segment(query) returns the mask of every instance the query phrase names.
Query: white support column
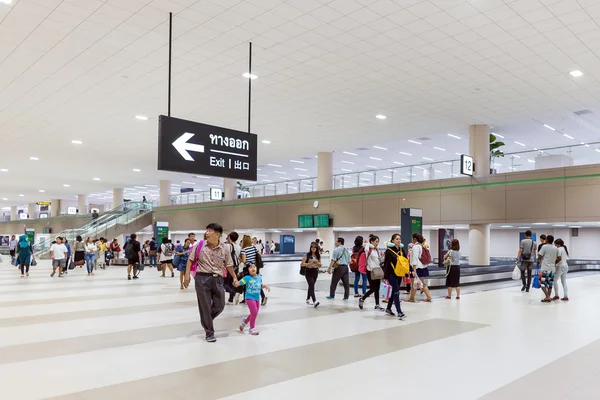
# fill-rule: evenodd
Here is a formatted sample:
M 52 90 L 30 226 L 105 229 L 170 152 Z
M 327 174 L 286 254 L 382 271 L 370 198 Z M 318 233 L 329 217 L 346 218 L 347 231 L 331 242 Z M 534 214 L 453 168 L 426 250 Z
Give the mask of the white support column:
M 469 151 L 474 160 L 474 177 L 486 177 L 490 175 L 490 152 L 489 127 L 486 125 L 472 125 L 469 130 Z M 469 225 L 469 265 L 490 265 L 490 224 Z
M 78 205 L 79 215 L 84 215 L 88 213 L 88 196 L 83 194 L 79 194 L 78 197 Z
M 18 210 L 17 206 L 12 206 L 11 209 L 11 221 L 16 221 L 18 218 Z
M 317 191 L 332 190 L 333 186 L 333 152 L 318 152 L 318 160 Z
M 123 204 L 124 202 L 124 189 L 122 188 L 114 188 L 113 191 L 113 202 L 112 206 L 113 208 L 117 208 Z
M 324 250 L 328 250 L 331 254 L 335 246 L 335 238 L 332 226 L 329 228 L 321 228 L 317 229 L 317 236 L 324 244 L 323 246 Z M 345 242 L 348 243 L 348 241 Z
M 37 217 L 37 205 L 34 203 L 29 203 L 28 206 L 28 213 L 29 219 L 36 219 Z
M 50 212 L 51 212 L 50 216 L 52 217 L 56 217 L 60 216 L 61 206 L 61 200 L 59 199 L 54 199 L 52 200 L 51 201 Z
M 237 199 L 237 180 L 233 179 L 224 178 L 223 190 L 224 192 L 224 200 L 227 201 Z
M 169 206 L 170 204 L 171 188 L 171 181 L 169 180 L 160 180 L 159 185 L 159 206 Z
M 490 224 L 481 224 L 473 225 L 473 224 L 469 226 L 469 265 L 486 266 L 490 264 Z

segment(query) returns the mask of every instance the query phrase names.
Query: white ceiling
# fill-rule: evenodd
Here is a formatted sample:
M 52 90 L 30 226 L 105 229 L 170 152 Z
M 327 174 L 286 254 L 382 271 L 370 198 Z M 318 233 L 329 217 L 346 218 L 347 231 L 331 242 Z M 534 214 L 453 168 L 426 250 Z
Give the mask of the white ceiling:
M 240 75 L 247 71 L 247 42 L 254 42 L 254 65 L 252 131 L 273 143 L 259 147 L 260 180 L 276 180 L 280 176 L 316 175 L 316 152 L 336 150 L 335 170 L 392 166 L 394 161 L 409 164 L 456 158 L 455 152 L 467 152 L 468 125 L 487 124 L 506 137 L 507 152 L 593 141 L 600 138 L 594 114 L 580 118 L 572 113 L 586 108 L 598 113 L 600 98 L 600 2 L 594 0 L 176 0 L 15 0 L 9 5 L 0 3 L 0 134 L 4 145 L 0 162 L 0 193 L 0 206 L 107 191 L 115 187 L 157 185 L 159 179 L 196 182 L 203 190 L 222 181 L 157 171 L 157 115 L 166 113 L 168 12 L 174 12 L 173 81 L 173 116 L 245 131 L 247 122 L 247 80 Z M 571 154 L 580 162 L 596 162 L 600 156 L 593 148 L 582 148 Z M 419 146 L 406 142 L 421 137 L 432 138 Z M 580 69 L 585 75 L 576 79 L 568 73 Z M 543 127 L 544 123 L 565 131 L 556 133 Z M 135 119 L 136 114 L 150 117 L 146 122 Z M 376 113 L 388 116 L 386 120 L 375 119 Z M 449 138 L 447 133 L 459 135 L 463 140 Z M 343 155 L 342 149 L 361 156 Z M 411 157 L 400 155 L 397 151 L 412 153 Z M 290 159 L 305 161 L 304 167 Z M 389 150 L 372 149 L 373 144 Z M 530 147 L 514 144 L 518 140 Z

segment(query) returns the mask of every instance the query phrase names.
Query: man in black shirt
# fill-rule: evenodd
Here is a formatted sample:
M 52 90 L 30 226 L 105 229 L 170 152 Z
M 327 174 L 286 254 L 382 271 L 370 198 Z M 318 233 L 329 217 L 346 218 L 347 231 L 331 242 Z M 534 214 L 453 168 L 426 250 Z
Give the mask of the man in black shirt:
M 125 256 L 128 261 L 128 280 L 131 280 L 131 272 L 133 268 L 133 279 L 138 279 L 139 273 L 137 268 L 141 259 L 141 246 L 137 238 L 137 234 L 131 234 L 130 239 L 126 244 L 124 248 Z

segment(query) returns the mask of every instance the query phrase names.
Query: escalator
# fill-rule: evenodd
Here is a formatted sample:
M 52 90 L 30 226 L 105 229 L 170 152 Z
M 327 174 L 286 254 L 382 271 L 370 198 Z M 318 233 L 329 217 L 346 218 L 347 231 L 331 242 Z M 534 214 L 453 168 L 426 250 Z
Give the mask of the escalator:
M 150 202 L 128 202 L 114 209 L 104 213 L 98 218 L 91 221 L 79 227 L 65 230 L 53 235 L 49 238 L 34 244 L 33 248 L 34 256 L 38 259 L 45 259 L 49 258 L 49 250 L 52 242 L 56 240 L 56 237 L 65 237 L 72 245 L 79 235 L 85 241 L 88 236 L 94 239 L 105 238 L 110 242 L 114 238 L 120 235 L 134 233 L 153 223 L 153 214 L 152 212 L 154 204 Z

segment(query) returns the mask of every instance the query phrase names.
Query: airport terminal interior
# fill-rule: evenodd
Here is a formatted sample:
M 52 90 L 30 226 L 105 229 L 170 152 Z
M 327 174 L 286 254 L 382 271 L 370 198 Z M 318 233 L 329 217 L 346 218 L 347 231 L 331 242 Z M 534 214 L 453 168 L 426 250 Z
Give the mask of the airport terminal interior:
M 0 327 L 0 398 L 12 400 L 239 399 L 419 398 L 429 400 L 596 399 L 600 390 L 600 328 L 597 307 L 600 289 L 600 0 L 0 0 Z

